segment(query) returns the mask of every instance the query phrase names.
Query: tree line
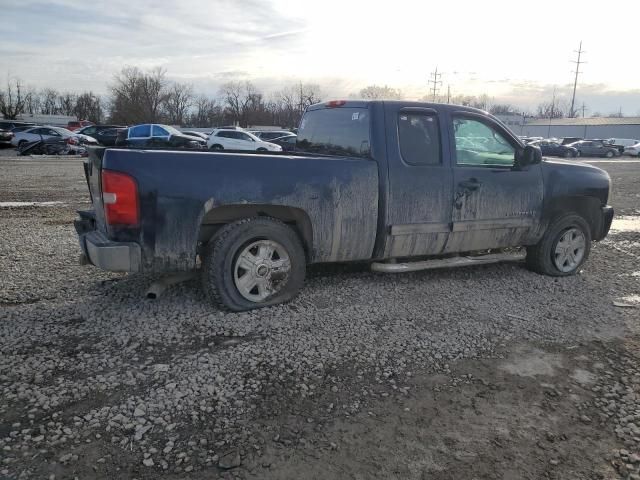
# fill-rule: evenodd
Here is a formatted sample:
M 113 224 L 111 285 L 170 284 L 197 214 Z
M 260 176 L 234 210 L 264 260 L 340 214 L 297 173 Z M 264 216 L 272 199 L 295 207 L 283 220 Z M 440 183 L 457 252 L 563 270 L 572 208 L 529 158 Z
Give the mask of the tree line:
M 79 93 L 62 92 L 49 88 L 38 90 L 26 88 L 20 80 L 7 81 L 6 89 L 0 90 L 0 113 L 7 119 L 14 119 L 20 114 L 67 115 L 98 123 L 108 122 L 115 124 L 129 125 L 141 123 L 163 123 L 182 126 L 203 127 L 237 124 L 242 126 L 269 125 L 291 128 L 297 126 L 304 111 L 308 106 L 323 100 L 323 93 L 317 84 L 298 82 L 292 83 L 267 96 L 249 81 L 233 80 L 222 85 L 216 97 L 196 93 L 191 85 L 170 80 L 162 67 L 144 71 L 136 67 L 124 67 L 108 85 L 108 94 L 102 97 L 90 91 Z M 517 114 L 529 117 L 558 118 L 569 116 L 569 104 L 563 99 L 540 103 L 534 112 L 523 111 L 510 104 L 497 102 L 487 95 L 473 96 L 469 95 L 437 96 L 427 95 L 420 100 L 472 106 L 496 114 Z M 371 85 L 349 95 L 353 98 L 399 100 L 406 98 L 401 90 L 387 86 Z
M 168 80 L 165 69 L 157 68 L 145 72 L 136 67 L 124 67 L 108 85 L 108 95 L 103 98 L 89 91 L 78 94 L 58 91 L 48 88 L 37 90 L 26 88 L 20 80 L 8 81 L 5 89 L 0 92 L 0 113 L 7 119 L 14 119 L 21 114 L 68 115 L 98 123 L 106 122 L 125 125 L 144 123 L 162 123 L 181 126 L 206 127 L 235 124 L 243 126 L 258 125 L 270 125 L 293 128 L 297 126 L 305 109 L 310 105 L 322 101 L 322 94 L 319 85 L 299 81 L 287 86 L 267 97 L 249 81 L 230 81 L 222 85 L 216 97 L 194 93 L 192 85 Z

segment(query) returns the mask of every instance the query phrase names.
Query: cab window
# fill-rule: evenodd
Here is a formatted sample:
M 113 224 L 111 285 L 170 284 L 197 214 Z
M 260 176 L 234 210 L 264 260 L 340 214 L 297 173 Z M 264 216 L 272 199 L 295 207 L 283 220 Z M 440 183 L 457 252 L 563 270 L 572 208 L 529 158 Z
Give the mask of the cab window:
M 453 123 L 456 149 L 456 164 L 462 166 L 485 166 L 489 167 L 496 166 L 502 167 L 513 166 L 515 162 L 515 149 L 503 135 L 494 127 L 477 120 L 463 117 L 454 117 Z
M 398 133 L 401 156 L 406 163 L 413 165 L 437 165 L 441 163 L 440 154 L 440 146 L 438 122 L 436 116 L 431 114 L 413 113 L 405 113 L 401 112 L 398 117 Z

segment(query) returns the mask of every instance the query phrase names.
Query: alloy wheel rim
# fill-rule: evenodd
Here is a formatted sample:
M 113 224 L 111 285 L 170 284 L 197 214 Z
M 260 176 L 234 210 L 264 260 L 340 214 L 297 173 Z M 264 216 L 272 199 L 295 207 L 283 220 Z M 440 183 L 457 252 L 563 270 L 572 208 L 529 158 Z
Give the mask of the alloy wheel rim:
M 270 240 L 257 240 L 246 246 L 236 258 L 233 269 L 235 286 L 242 297 L 254 303 L 262 302 L 280 292 L 286 284 L 291 270 L 291 262 L 286 250 L 280 243 Z
M 580 264 L 584 256 L 586 245 L 585 235 L 577 228 L 570 228 L 563 232 L 556 244 L 553 256 L 553 260 L 555 265 L 558 270 L 564 273 L 570 272 L 576 269 Z

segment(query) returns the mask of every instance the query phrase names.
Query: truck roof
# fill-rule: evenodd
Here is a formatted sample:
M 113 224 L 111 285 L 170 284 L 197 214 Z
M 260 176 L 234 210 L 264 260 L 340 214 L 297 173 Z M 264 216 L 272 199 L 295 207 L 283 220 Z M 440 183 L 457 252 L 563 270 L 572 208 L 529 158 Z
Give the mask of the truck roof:
M 473 107 L 461 105 L 441 103 L 398 100 L 332 100 L 311 105 L 307 110 L 314 110 L 324 108 L 337 108 L 342 107 L 361 108 L 365 108 L 370 104 L 393 104 L 405 107 L 410 107 L 431 108 L 440 111 L 445 110 L 466 111 L 479 114 L 494 116 L 487 112 Z

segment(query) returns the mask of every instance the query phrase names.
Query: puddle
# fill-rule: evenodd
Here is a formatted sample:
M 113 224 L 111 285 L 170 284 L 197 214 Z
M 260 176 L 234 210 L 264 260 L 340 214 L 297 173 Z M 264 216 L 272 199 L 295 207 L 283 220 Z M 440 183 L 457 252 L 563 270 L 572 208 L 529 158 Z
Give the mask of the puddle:
M 65 206 L 66 204 L 60 201 L 45 201 L 43 202 L 0 202 L 0 208 L 25 207 L 29 207 L 36 206 L 40 207 L 61 206 Z
M 640 216 L 621 216 L 623 217 L 614 218 L 613 223 L 612 221 L 611 231 L 618 232 L 640 232 Z

